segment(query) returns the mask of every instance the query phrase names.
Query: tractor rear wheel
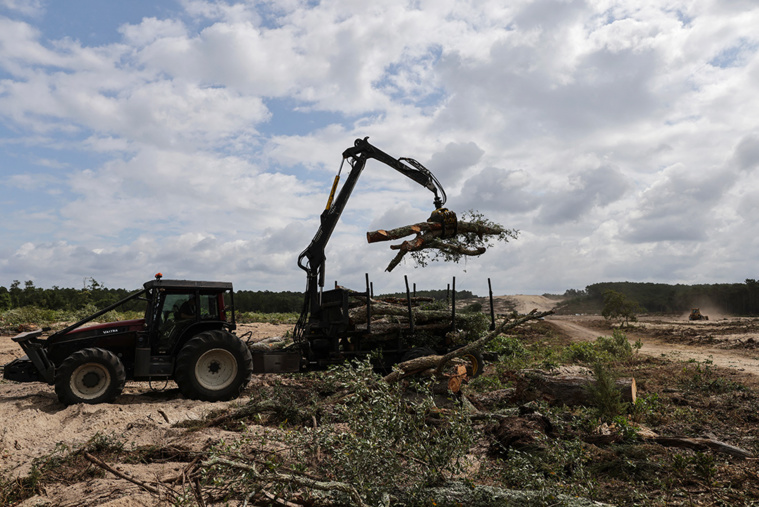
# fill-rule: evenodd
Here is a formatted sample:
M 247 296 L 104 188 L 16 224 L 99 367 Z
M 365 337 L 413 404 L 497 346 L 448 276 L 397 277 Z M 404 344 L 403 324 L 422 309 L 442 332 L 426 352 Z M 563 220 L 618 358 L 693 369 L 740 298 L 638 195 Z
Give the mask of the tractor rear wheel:
M 181 393 L 187 398 L 205 401 L 224 401 L 237 398 L 250 380 L 253 370 L 253 361 L 247 345 L 235 335 L 221 330 L 213 330 L 200 333 L 188 341 L 180 351 L 176 361 L 175 380 Z
M 107 350 L 99 348 L 87 348 L 75 352 L 65 359 L 56 371 L 55 378 L 55 391 L 60 401 L 66 405 L 70 405 L 80 403 L 95 404 L 113 401 L 123 391 L 126 377 L 124 366 L 118 357 L 113 353 Z

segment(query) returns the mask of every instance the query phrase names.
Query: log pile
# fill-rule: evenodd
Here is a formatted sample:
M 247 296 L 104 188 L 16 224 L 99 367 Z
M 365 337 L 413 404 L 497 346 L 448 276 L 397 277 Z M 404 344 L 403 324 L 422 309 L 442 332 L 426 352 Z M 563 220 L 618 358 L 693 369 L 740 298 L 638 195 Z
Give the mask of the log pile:
M 487 328 L 489 324 L 488 317 L 481 313 L 457 313 L 454 323 L 452 312 L 445 303 L 435 302 L 430 298 L 409 298 L 383 297 L 371 298 L 367 307 L 365 295 L 358 294 L 351 297 L 349 313 L 351 327 L 357 331 L 366 331 L 364 338 L 377 342 L 403 338 L 408 348 L 419 347 L 441 348 L 464 344 L 479 337 Z

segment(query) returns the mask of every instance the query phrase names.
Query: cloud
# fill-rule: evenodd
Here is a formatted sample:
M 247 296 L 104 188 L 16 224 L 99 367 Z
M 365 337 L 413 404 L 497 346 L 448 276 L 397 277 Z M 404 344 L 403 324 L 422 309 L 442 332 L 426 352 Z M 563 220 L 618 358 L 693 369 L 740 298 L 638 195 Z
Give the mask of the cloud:
M 734 155 L 735 161 L 739 169 L 748 171 L 759 165 L 759 135 L 755 134 L 751 134 L 744 137 L 736 146 Z
M 525 231 L 520 239 L 461 265 L 438 265 L 415 271 L 408 262 L 391 275 L 377 274 L 377 284 L 398 290 L 397 277 L 407 273 L 421 284 L 438 285 L 456 272 L 464 285 L 490 275 L 516 287 L 559 292 L 604 278 L 665 276 L 682 282 L 713 272 L 742 280 L 750 266 L 733 252 L 752 251 L 753 199 L 759 191 L 757 133 L 759 69 L 758 8 L 751 2 L 669 4 L 543 0 L 511 3 L 411 2 L 395 0 L 374 4 L 299 1 L 238 3 L 185 0 L 141 16 L 140 4 L 103 45 L 86 45 L 87 34 L 65 32 L 67 9 L 62 8 L 54 30 L 39 13 L 45 5 L 0 0 L 6 17 L 0 17 L 0 156 L 14 165 L 0 189 L 0 208 L 6 218 L 0 274 L 13 279 L 44 277 L 58 286 L 84 276 L 138 283 L 158 269 L 189 277 L 226 278 L 252 288 L 303 288 L 294 259 L 312 237 L 343 151 L 358 137 L 371 136 L 371 142 L 394 157 L 408 156 L 426 163 L 449 193 L 449 207 L 461 213 L 470 207 Z M 329 275 L 361 286 L 363 272 L 383 269 L 389 259 L 385 245 L 365 245 L 364 231 L 424 220 L 431 210 L 429 192 L 392 170 L 370 160 L 328 247 Z
M 475 142 L 450 142 L 445 145 L 444 149 L 433 154 L 428 165 L 428 166 L 441 181 L 447 181 L 452 183 L 466 175 L 466 170 L 478 163 L 485 153 Z
M 517 170 L 510 170 L 488 167 L 466 180 L 459 195 L 455 200 L 456 204 L 467 209 L 474 209 L 484 212 L 525 213 L 536 209 L 542 201 L 534 190 L 530 189 L 531 178 L 525 171 Z
M 0 0 L 0 7 L 17 12 L 25 16 L 36 17 L 40 15 L 44 12 L 44 6 L 42 0 Z
M 569 179 L 570 187 L 557 191 L 553 191 L 544 196 L 543 202 L 537 219 L 538 223 L 556 225 L 579 220 L 593 208 L 603 208 L 613 203 L 623 196 L 631 186 L 626 176 L 616 167 L 606 165 L 576 173 Z
M 728 170 L 714 170 L 708 174 L 697 174 L 682 165 L 677 165 L 667 169 L 656 182 L 643 192 L 637 209 L 631 213 L 631 218 L 622 231 L 621 238 L 625 241 L 637 243 L 676 241 L 702 241 L 710 237 L 716 226 L 714 208 L 719 204 L 722 197 L 736 181 L 736 174 Z

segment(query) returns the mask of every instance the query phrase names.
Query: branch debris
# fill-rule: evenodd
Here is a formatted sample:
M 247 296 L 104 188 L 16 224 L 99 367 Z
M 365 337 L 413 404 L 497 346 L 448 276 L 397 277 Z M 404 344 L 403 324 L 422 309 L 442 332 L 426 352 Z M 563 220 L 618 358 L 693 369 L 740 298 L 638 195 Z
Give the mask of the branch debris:
M 391 250 L 399 250 L 396 255 L 387 266 L 386 271 L 390 272 L 401 262 L 406 254 L 410 252 L 417 265 L 423 267 L 429 262 L 441 258 L 445 261 L 457 262 L 465 256 L 477 256 L 483 254 L 492 244 L 492 240 L 508 242 L 508 238 L 517 239 L 519 230 L 507 229 L 496 223 L 489 221 L 481 214 L 475 211 L 469 211 L 462 216 L 463 220 L 458 221 L 455 236 L 442 238 L 443 230 L 443 224 L 436 222 L 423 222 L 388 230 L 379 230 L 367 232 L 367 239 L 368 243 L 397 240 L 411 235 L 416 235 L 411 239 L 391 246 Z

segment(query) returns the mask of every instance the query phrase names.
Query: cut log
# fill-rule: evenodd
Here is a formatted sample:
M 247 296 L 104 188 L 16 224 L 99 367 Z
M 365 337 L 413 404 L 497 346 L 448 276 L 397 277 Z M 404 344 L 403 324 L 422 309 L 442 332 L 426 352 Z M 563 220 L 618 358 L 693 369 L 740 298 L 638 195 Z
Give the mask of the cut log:
M 441 223 L 435 222 L 423 222 L 388 230 L 380 230 L 367 232 L 367 241 L 370 243 L 385 241 L 396 240 L 416 233 L 417 238 L 407 241 L 409 243 L 417 241 L 420 235 L 427 234 L 432 237 L 439 237 L 442 233 L 443 227 Z M 501 234 L 505 231 L 501 226 L 471 222 L 459 221 L 457 225 L 457 234 L 472 233 L 480 235 L 497 235 Z
M 524 402 L 543 397 L 547 397 L 556 402 L 570 406 L 579 405 L 587 406 L 594 404 L 588 388 L 596 382 L 592 376 L 578 375 L 553 375 L 547 372 L 536 370 L 525 370 L 518 373 L 518 390 Z M 637 397 L 637 386 L 634 378 L 624 378 L 616 380 L 616 385 L 620 389 L 622 401 L 634 403 Z
M 496 337 L 508 330 L 519 326 L 531 320 L 539 319 L 554 313 L 551 311 L 538 313 L 534 312 L 512 321 L 503 321 L 498 324 L 495 329 L 475 341 L 449 352 L 443 356 L 425 356 L 398 364 L 396 370 L 384 377 L 385 382 L 393 383 L 415 374 L 440 375 L 447 364 L 456 357 L 463 357 L 476 351 L 480 351 L 485 345 Z
M 412 252 L 421 253 L 422 250 L 430 249 L 435 250 L 447 260 L 457 260 L 464 256 L 475 256 L 483 254 L 490 243 L 483 238 L 490 237 L 505 241 L 510 237 L 515 239 L 519 231 L 507 229 L 473 214 L 473 218 L 478 218 L 477 222 L 458 221 L 454 236 L 443 238 L 443 224 L 436 222 L 423 222 L 388 230 L 380 230 L 367 232 L 367 241 L 370 243 L 400 239 L 415 234 L 414 238 L 395 245 L 391 245 L 391 249 L 399 251 L 387 266 L 386 271 L 392 271 L 401 261 L 407 253 Z

